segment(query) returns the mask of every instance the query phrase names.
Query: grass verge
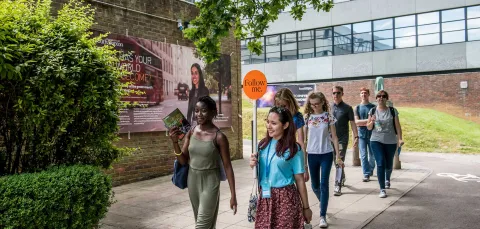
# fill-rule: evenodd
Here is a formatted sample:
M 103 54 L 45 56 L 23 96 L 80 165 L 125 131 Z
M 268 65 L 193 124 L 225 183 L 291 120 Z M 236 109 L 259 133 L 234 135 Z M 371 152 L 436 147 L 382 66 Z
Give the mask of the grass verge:
M 418 108 L 398 107 L 399 115 L 402 126 L 405 144 L 401 151 L 433 152 L 448 153 L 476 153 L 480 154 L 480 124 L 453 116 L 449 114 L 435 110 L 426 108 Z M 247 100 L 243 100 L 242 114 L 243 120 L 243 139 L 251 139 L 251 121 L 253 117 L 253 105 Z M 257 108 L 257 122 L 258 138 L 260 139 L 264 137 L 266 133 L 265 120 L 267 116 L 269 108 Z M 350 146 L 352 141 L 350 138 Z

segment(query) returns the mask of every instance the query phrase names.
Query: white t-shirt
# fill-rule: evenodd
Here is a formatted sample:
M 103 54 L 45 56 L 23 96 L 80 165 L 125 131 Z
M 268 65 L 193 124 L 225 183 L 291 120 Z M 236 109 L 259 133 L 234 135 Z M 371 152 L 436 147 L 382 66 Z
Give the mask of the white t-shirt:
M 307 145 L 307 150 L 308 154 L 324 154 L 329 153 L 334 151 L 331 141 L 328 125 L 334 125 L 337 121 L 334 116 L 326 112 L 320 114 L 311 114 L 306 123 L 308 127 L 307 140 L 308 140 Z

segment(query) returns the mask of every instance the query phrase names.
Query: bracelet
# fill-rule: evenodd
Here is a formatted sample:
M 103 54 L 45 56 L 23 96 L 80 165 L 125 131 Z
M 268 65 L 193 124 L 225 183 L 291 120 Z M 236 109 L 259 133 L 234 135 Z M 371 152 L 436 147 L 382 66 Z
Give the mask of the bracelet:
M 177 142 L 172 142 L 174 143 L 178 143 L 180 141 L 175 141 Z
M 305 208 L 303 208 L 303 210 L 307 210 L 311 208 L 309 207 Z
M 359 136 L 355 136 L 354 139 L 359 138 Z
M 177 156 L 179 156 L 183 154 L 183 152 L 179 152 L 181 153 L 177 154 L 174 149 L 174 154 Z

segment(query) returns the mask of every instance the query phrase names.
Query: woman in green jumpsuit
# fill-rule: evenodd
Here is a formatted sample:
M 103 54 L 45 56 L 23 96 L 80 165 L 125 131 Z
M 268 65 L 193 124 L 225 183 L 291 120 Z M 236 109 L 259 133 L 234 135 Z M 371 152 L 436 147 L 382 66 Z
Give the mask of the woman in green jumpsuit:
M 221 167 L 220 163 L 222 163 L 229 183 L 231 193 L 230 206 L 236 215 L 237 206 L 234 175 L 231 163 L 230 156 L 228 139 L 213 123 L 213 119 L 217 113 L 216 102 L 208 96 L 202 96 L 197 102 L 195 108 L 195 114 L 198 125 L 192 128 L 186 136 L 183 146 L 181 151 L 178 141 L 178 136 L 183 133 L 177 128 L 172 128 L 169 133 L 174 146 L 175 153 L 180 164 L 184 164 L 188 163 L 190 167 L 188 174 L 188 191 L 196 222 L 196 229 L 214 229 L 215 227 L 218 213 L 220 193 Z

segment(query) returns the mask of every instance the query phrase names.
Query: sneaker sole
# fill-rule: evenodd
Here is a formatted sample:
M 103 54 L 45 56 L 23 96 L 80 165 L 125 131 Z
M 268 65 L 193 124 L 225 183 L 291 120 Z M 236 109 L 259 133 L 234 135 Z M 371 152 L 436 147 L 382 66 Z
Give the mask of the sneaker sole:
M 334 193 L 334 196 L 341 196 L 343 194 L 339 193 Z

